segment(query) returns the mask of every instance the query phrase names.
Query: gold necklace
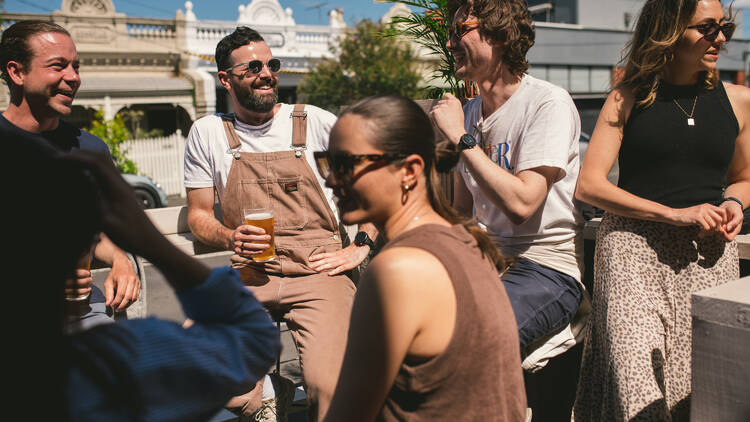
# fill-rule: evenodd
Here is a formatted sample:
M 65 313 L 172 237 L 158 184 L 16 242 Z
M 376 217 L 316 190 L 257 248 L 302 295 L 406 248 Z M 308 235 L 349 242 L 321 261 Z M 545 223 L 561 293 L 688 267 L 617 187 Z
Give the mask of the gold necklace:
M 688 114 L 683 108 L 677 101 L 676 99 L 673 99 L 674 104 L 687 116 L 687 124 L 690 126 L 695 126 L 695 121 L 693 117 L 694 114 L 697 101 L 698 95 L 696 95 L 692 106 L 691 112 Z

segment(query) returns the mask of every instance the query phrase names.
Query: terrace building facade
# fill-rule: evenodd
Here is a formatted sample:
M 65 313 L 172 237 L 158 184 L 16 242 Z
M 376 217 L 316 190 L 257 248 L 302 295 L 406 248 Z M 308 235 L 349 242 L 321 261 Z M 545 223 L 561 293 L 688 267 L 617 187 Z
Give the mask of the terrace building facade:
M 247 25 L 259 31 L 284 64 L 280 73 L 280 100 L 289 103 L 297 101 L 296 86 L 321 58 L 331 57 L 330 47 L 349 31 L 341 9 L 329 10 L 327 25 L 298 25 L 291 9 L 283 7 L 279 0 L 254 0 L 238 7 L 237 19 L 233 21 L 205 20 L 195 15 L 190 0 L 170 19 L 127 16 L 116 12 L 113 0 L 62 0 L 60 9 L 50 14 L 3 13 L 2 29 L 21 19 L 40 19 L 56 22 L 70 31 L 79 49 L 82 82 L 71 121 L 81 127 L 90 122 L 95 110 L 101 110 L 105 118 L 111 118 L 119 112 L 136 112 L 142 115 L 140 125 L 146 130 L 159 129 L 166 135 L 179 130 L 184 134 L 196 118 L 219 111 L 232 111 L 226 92 L 218 83 L 213 55 L 217 42 L 239 25 Z M 529 53 L 530 74 L 565 88 L 570 92 L 582 112 L 585 127 L 595 116 L 612 84 L 622 52 L 643 0 L 529 0 L 536 21 L 536 43 Z M 727 44 L 719 63 L 723 80 L 745 83 L 750 42 L 737 37 Z M 419 65 L 427 83 L 436 59 L 415 45 L 421 59 Z M 410 12 L 405 6 L 397 4 L 380 20 L 387 23 L 393 17 Z M 6 87 L 0 87 L 0 107 L 5 108 L 8 100 Z M 735 19 L 741 24 L 741 13 Z

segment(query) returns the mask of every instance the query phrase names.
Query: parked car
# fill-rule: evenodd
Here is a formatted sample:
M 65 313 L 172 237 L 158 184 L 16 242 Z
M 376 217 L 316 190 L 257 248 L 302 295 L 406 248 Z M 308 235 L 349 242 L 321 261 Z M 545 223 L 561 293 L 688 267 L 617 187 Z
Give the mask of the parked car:
M 145 209 L 158 208 L 166 207 L 168 202 L 167 197 L 165 193 L 159 184 L 154 182 L 150 177 L 132 174 L 122 174 L 123 178 L 133 187 L 137 197 L 141 202 Z

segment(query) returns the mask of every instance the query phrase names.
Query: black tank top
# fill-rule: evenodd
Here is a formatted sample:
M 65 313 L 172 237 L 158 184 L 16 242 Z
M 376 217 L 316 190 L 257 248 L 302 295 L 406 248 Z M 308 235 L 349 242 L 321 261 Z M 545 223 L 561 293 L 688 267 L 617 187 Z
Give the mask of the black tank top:
M 624 128 L 624 134 L 619 155 L 619 187 L 635 195 L 675 208 L 682 208 L 704 203 L 717 203 L 721 198 L 739 130 L 738 123 L 722 83 L 712 90 L 696 86 L 674 86 L 662 82 L 655 101 L 651 106 L 644 109 L 635 104 Z M 689 125 L 686 113 L 691 113 L 695 96 L 694 126 Z M 685 112 L 681 111 L 674 101 L 678 103 Z

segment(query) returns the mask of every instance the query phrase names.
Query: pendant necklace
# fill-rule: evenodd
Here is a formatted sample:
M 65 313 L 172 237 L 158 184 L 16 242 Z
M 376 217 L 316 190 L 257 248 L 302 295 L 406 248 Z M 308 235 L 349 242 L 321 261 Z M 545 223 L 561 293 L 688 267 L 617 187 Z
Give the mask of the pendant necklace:
M 682 106 L 678 103 L 676 99 L 673 99 L 674 104 L 679 108 L 679 110 L 687 116 L 687 124 L 690 126 L 695 126 L 695 121 L 693 117 L 694 114 L 697 101 L 698 95 L 696 95 L 692 106 L 691 112 L 688 114 Z

